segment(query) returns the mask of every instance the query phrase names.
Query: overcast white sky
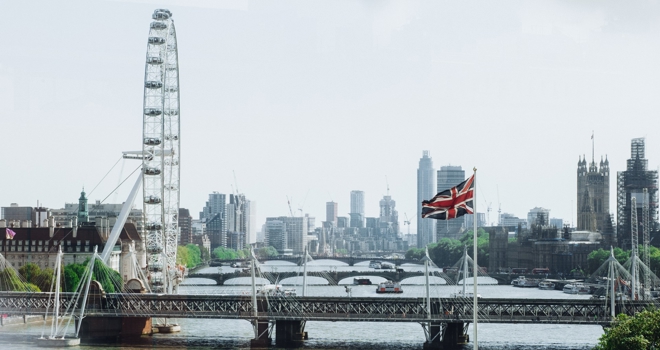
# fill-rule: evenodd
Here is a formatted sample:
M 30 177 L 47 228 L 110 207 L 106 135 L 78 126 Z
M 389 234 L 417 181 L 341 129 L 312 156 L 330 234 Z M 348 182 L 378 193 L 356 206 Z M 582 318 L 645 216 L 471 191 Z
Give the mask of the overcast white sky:
M 569 220 L 576 210 L 576 167 L 579 155 L 591 153 L 591 132 L 595 132 L 595 156 L 608 155 L 611 167 L 611 211 L 615 213 L 616 171 L 624 171 L 632 137 L 646 137 L 648 165 L 655 170 L 660 162 L 660 5 L 658 1 L 276 1 L 149 1 L 20 1 L 0 2 L 0 126 L 1 139 L 0 206 L 42 204 L 53 209 L 77 201 L 82 185 L 90 191 L 126 151 L 141 148 L 144 65 L 149 25 L 153 9 L 163 7 L 172 10 L 179 44 L 182 125 L 181 206 L 190 209 L 195 219 L 212 191 L 231 193 L 235 170 L 239 190 L 257 202 L 259 225 L 269 216 L 288 215 L 287 196 L 292 197 L 292 206 L 324 221 L 326 201 L 339 202 L 339 215 L 348 215 L 350 190 L 366 191 L 366 216 L 378 215 L 378 201 L 386 192 L 386 175 L 401 218 L 416 216 L 416 169 L 423 150 L 430 150 L 435 167 L 449 164 L 478 169 L 478 211 L 483 212 L 492 201 L 491 222 L 500 201 L 502 210 L 522 217 L 536 205 L 551 209 L 551 216 Z M 131 179 L 113 195 L 111 190 L 139 164 L 122 160 L 90 198 L 122 203 L 130 190 Z

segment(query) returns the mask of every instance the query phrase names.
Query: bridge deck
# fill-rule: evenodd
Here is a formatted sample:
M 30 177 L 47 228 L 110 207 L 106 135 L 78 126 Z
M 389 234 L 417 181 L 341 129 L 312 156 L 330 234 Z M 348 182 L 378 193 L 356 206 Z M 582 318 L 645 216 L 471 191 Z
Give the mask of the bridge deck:
M 418 322 L 428 321 L 424 298 L 369 298 L 323 297 L 267 298 L 259 297 L 258 302 L 260 310 L 267 310 L 258 313 L 258 319 L 279 320 L 351 321 Z M 85 314 L 91 316 L 200 318 L 254 319 L 251 296 L 131 294 L 108 294 L 105 298 L 91 297 Z M 481 299 L 479 301 L 479 322 L 490 323 L 550 323 L 607 325 L 611 322 L 609 308 L 603 300 L 516 299 Z M 48 307 L 52 310 L 52 300 L 48 299 L 50 293 L 24 293 L 2 292 L 0 296 L 0 313 L 44 315 Z M 468 299 L 436 298 L 432 300 L 432 320 L 442 322 L 472 322 L 472 301 Z M 652 302 L 636 301 L 617 306 L 617 313 L 635 314 L 645 309 Z M 73 294 L 62 294 L 62 310 L 72 303 Z

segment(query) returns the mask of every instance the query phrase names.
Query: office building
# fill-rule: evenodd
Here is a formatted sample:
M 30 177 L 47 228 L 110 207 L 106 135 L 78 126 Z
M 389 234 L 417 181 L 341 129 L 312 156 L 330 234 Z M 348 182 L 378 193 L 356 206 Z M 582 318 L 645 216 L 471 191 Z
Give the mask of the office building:
M 349 212 L 350 220 L 350 227 L 356 228 L 360 228 L 365 227 L 365 215 L 364 192 L 357 190 L 352 190 L 350 196 L 350 214 Z
M 214 191 L 209 195 L 209 199 L 206 203 L 205 207 L 204 207 L 202 212 L 200 212 L 200 219 L 209 219 L 216 214 L 224 214 L 226 207 L 226 195 Z
M 286 225 L 282 227 L 286 235 L 286 243 L 283 249 L 290 249 L 293 254 L 302 254 L 307 244 L 307 238 L 309 230 L 308 222 L 309 217 L 307 215 L 300 217 L 288 217 L 284 216 L 267 218 L 266 225 L 267 233 L 267 238 L 269 242 L 274 242 L 279 244 L 279 239 L 283 239 L 285 237 L 278 237 L 274 239 L 270 237 L 271 232 L 268 227 L 268 223 L 271 221 L 279 221 Z
M 257 205 L 256 201 L 251 200 L 247 200 L 245 204 L 246 215 L 247 221 L 246 244 L 253 244 L 257 242 L 257 225 L 256 221 L 257 215 Z
M 265 240 L 266 245 L 274 247 L 280 255 L 284 254 L 288 248 L 287 241 L 288 243 L 288 237 L 286 228 L 286 224 L 282 221 L 275 218 L 270 219 L 272 220 L 267 220 L 263 230 L 264 230 Z
M 435 232 L 436 220 L 432 219 L 421 219 L 422 211 L 422 201 L 431 199 L 436 194 L 435 177 L 432 160 L 429 151 L 425 150 L 422 157 L 419 161 L 419 166 L 417 172 L 417 234 L 416 236 L 417 240 L 416 244 L 418 248 L 426 247 L 428 244 L 436 242 Z
M 465 180 L 465 171 L 459 166 L 442 166 L 437 172 L 436 193 L 449 189 L 456 186 Z M 436 220 L 436 239 L 439 240 L 446 237 L 448 238 L 459 239 L 464 231 L 464 218 L 459 217 L 454 219 L 446 220 Z
M 179 244 L 184 246 L 188 244 L 193 244 L 192 218 L 188 209 L 184 208 L 179 208 L 178 224 L 180 231 Z
M 327 202 L 326 205 L 326 222 L 330 225 L 336 227 L 337 225 L 338 207 L 338 203 L 334 202 Z

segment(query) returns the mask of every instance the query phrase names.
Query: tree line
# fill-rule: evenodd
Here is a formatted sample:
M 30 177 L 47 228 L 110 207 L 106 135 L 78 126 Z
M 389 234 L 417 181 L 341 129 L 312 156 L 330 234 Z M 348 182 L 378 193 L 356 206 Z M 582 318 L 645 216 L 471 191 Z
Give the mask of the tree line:
M 229 248 L 222 247 L 218 247 L 214 249 L 212 254 L 215 259 L 222 260 L 238 260 L 245 259 L 249 258 L 250 254 L 249 249 L 236 250 Z M 255 253 L 258 258 L 265 258 L 277 256 L 279 255 L 278 250 L 271 246 L 263 247 L 256 250 Z
M 18 275 L 15 270 L 10 268 L 6 268 L 0 272 L 0 291 L 48 292 L 52 290 L 54 271 L 50 268 L 41 269 L 37 264 L 29 262 L 18 269 Z M 105 292 L 111 293 L 116 292 L 121 290 L 124 282 L 120 274 L 116 271 L 107 266 L 97 259 L 94 265 L 92 279 L 99 282 L 102 286 Z M 60 292 L 75 292 L 83 278 L 84 272 L 89 262 L 89 258 L 82 263 L 75 263 L 64 266 L 61 274 L 60 283 Z
M 459 239 L 443 238 L 436 243 L 432 243 L 427 246 L 429 251 L 429 256 L 434 263 L 440 267 L 452 266 L 459 261 L 463 254 L 465 247 L 467 247 L 468 255 L 473 256 L 473 231 L 469 230 Z M 484 229 L 480 228 L 477 231 L 477 252 L 479 266 L 484 267 L 488 267 L 489 253 L 489 235 Z M 418 260 L 424 257 L 425 253 L 425 248 L 410 248 L 405 255 L 406 259 Z

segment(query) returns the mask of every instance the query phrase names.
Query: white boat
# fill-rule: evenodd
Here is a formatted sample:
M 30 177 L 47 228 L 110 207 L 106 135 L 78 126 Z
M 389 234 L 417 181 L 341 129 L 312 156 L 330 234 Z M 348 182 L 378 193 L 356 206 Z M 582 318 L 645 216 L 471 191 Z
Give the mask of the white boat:
M 380 268 L 383 269 L 394 269 L 394 265 L 392 264 L 386 263 L 382 262 L 384 263 L 380 263 Z
M 268 284 L 263 286 L 257 291 L 257 295 L 266 296 L 285 297 L 296 296 L 297 294 L 296 290 L 291 288 L 284 288 L 280 285 L 274 284 Z
M 589 287 L 581 283 L 569 283 L 571 284 L 566 284 L 563 289 L 563 292 L 569 294 L 589 294 Z
M 451 298 L 466 298 L 473 299 L 474 297 L 474 293 L 472 292 L 468 292 L 464 293 L 461 291 L 458 292 L 449 294 Z M 478 292 L 477 294 L 477 298 L 481 298 L 481 296 Z
M 378 261 L 370 261 L 369 268 L 380 269 L 381 267 L 381 263 Z
M 555 284 L 551 282 L 547 281 L 540 281 L 538 285 L 539 289 L 544 290 L 552 290 L 555 288 Z
M 538 287 L 539 283 L 539 281 L 535 279 L 528 279 L 527 280 L 525 276 L 519 276 L 518 278 L 513 280 L 511 283 L 514 287 Z
M 395 282 L 390 280 L 383 282 L 379 283 L 378 287 L 377 288 L 376 293 L 402 293 L 403 291 L 399 282 Z

